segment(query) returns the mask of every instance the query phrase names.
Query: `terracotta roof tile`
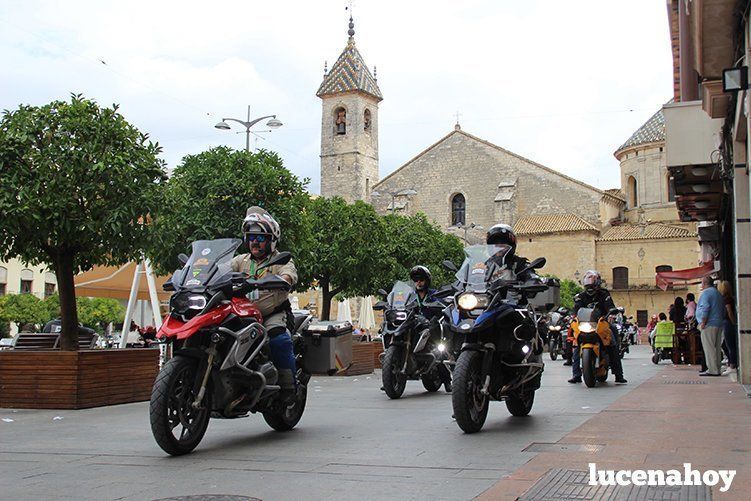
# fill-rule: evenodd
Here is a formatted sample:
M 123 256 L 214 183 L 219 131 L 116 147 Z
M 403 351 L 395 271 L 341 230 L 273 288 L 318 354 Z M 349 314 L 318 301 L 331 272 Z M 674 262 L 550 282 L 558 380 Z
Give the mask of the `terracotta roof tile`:
M 682 227 L 659 223 L 653 223 L 642 226 L 638 225 L 627 224 L 611 227 L 597 240 L 602 241 L 620 241 L 631 240 L 654 239 L 685 238 L 697 238 L 697 233 Z
M 514 226 L 515 232 L 520 235 L 536 235 L 563 232 L 590 231 L 598 231 L 597 227 L 578 216 L 574 214 L 551 214 L 547 215 L 521 216 Z

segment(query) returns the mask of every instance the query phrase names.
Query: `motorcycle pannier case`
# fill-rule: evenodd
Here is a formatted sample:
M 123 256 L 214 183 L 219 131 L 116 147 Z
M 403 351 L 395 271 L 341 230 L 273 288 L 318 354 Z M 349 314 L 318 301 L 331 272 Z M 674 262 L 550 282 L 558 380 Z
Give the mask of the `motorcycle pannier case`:
M 545 282 L 548 287 L 546 291 L 538 293 L 533 298 L 529 298 L 529 304 L 532 305 L 535 310 L 546 312 L 552 311 L 560 306 L 560 281 L 554 278 L 546 278 Z
M 317 374 L 333 374 L 344 370 L 352 364 L 352 325 L 347 321 L 320 321 L 311 324 L 303 331 L 302 335 L 306 346 L 305 355 L 305 366 L 311 372 Z

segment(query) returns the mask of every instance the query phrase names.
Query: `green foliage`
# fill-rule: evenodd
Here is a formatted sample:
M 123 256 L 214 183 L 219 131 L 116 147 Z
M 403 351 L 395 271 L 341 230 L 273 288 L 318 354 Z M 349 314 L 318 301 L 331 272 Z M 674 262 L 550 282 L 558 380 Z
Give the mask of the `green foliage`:
M 73 275 L 97 265 L 119 265 L 138 256 L 148 240 L 149 226 L 141 223 L 156 215 L 161 205 L 161 184 L 166 178 L 163 163 L 157 156 L 162 149 L 119 114 L 117 104 L 109 108 L 101 108 L 94 102 L 73 94 L 70 102 L 58 101 L 42 106 L 23 105 L 13 111 L 5 111 L 0 123 L 0 201 L 0 259 L 7 260 L 16 257 L 31 264 L 49 263 L 57 275 L 63 321 L 63 349 L 75 349 L 76 314 Z
M 32 324 L 37 327 L 46 321 L 46 312 L 42 300 L 31 294 L 13 294 L 0 297 L 0 321 L 5 322 L 14 322 L 20 328 L 25 324 Z
M 429 267 L 433 278 L 432 286 L 436 288 L 454 281 L 454 274 L 442 267 L 442 261 L 449 260 L 458 266 L 464 259 L 463 246 L 461 240 L 454 236 L 443 232 L 439 227 L 431 223 L 423 213 L 412 216 L 388 215 L 383 218 L 386 231 L 387 256 L 392 258 L 390 265 L 390 276 L 380 286 L 389 291 L 395 280 L 404 280 L 408 278 L 409 270 L 414 266 L 419 264 Z
M 348 205 L 341 197 L 327 198 L 320 197 L 311 201 L 306 213 L 311 233 L 309 260 L 306 264 L 310 270 L 312 276 L 321 288 L 323 293 L 322 318 L 327 320 L 330 309 L 330 300 L 337 295 L 346 297 L 371 294 L 384 283 L 384 277 L 388 277 L 391 270 L 388 254 L 389 248 L 386 242 L 386 234 L 382 220 L 371 206 L 361 201 Z
M 576 281 L 569 279 L 560 280 L 560 301 L 562 306 L 570 310 L 574 308 L 574 297 L 579 293 L 583 291 L 583 289 Z M 559 278 L 552 275 L 545 275 L 550 277 Z
M 241 237 L 241 223 L 249 206 L 257 205 L 269 211 L 280 224 L 283 233 L 278 249 L 291 251 L 299 269 L 301 286 L 305 286 L 310 280 L 303 255 L 308 234 L 304 219 L 305 206 L 309 197 L 304 188 L 308 180 L 300 180 L 283 166 L 281 158 L 273 152 L 261 151 L 254 153 L 233 150 L 225 147 L 218 147 L 198 154 L 186 156 L 175 170 L 166 187 L 165 204 L 154 224 L 154 237 L 148 251 L 159 274 L 172 273 L 178 265 L 177 254 L 188 251 L 191 241 L 229 237 Z
M 125 308 L 117 300 L 109 298 L 94 298 L 80 297 L 76 299 L 79 316 L 79 321 L 84 325 L 93 328 L 99 332 L 103 332 L 105 326 L 110 323 L 122 322 L 125 314 Z
M 56 293 L 49 296 L 43 300 L 43 306 L 45 313 L 45 318 L 43 323 L 46 323 L 61 316 L 60 309 L 60 296 Z

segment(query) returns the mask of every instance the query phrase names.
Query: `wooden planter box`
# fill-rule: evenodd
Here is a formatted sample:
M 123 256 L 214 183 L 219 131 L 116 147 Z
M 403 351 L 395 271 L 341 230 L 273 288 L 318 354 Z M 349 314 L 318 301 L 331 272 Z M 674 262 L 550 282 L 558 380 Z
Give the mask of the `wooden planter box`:
M 374 372 L 373 353 L 372 343 L 366 343 L 357 342 L 352 344 L 352 365 L 345 371 L 344 375 L 350 376 L 357 375 L 370 374 Z
M 374 368 L 381 368 L 381 364 L 379 358 L 381 353 L 383 353 L 383 343 L 379 341 L 380 342 L 374 342 L 370 343 L 372 347 L 373 352 L 374 364 Z
M 0 351 L 0 408 L 79 409 L 149 400 L 153 384 L 158 372 L 159 349 L 113 349 L 109 350 L 89 350 L 70 352 L 46 350 L 34 351 Z

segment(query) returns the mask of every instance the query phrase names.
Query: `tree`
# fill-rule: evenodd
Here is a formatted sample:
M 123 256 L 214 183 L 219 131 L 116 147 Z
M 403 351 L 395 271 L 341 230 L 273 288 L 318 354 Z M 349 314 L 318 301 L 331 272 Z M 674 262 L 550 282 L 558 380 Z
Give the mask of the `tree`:
M 387 255 L 393 258 L 390 276 L 385 278 L 387 282 L 380 286 L 389 290 L 394 280 L 407 280 L 409 271 L 412 267 L 419 264 L 426 266 L 430 269 L 432 277 L 432 286 L 437 287 L 454 281 L 454 273 L 445 269 L 441 263 L 445 260 L 449 260 L 458 265 L 464 260 L 463 244 L 456 236 L 445 233 L 436 225 L 431 223 L 422 212 L 412 216 L 388 215 L 383 218 L 386 231 L 386 244 L 389 249 Z
M 127 121 L 118 111 L 118 106 L 103 108 L 79 95 L 72 95 L 70 102 L 56 101 L 40 107 L 23 105 L 16 110 L 4 112 L 0 125 L 0 211 L 0 259 L 17 257 L 32 264 L 49 263 L 57 276 L 62 322 L 61 348 L 65 350 L 77 350 L 77 316 L 73 278 L 75 273 L 88 270 L 97 265 L 118 265 L 138 257 L 146 244 L 149 228 L 143 222 L 156 215 L 160 204 L 161 183 L 166 179 L 163 162 L 157 158 L 161 148 Z
M 0 321 L 8 321 L 13 322 L 18 326 L 19 330 L 26 324 L 31 324 L 37 326 L 45 322 L 46 312 L 41 299 L 31 294 L 12 294 L 0 297 Z
M 125 314 L 125 309 L 117 300 L 109 298 L 96 298 L 78 297 L 77 302 L 80 322 L 84 325 L 92 327 L 96 330 L 101 333 L 107 324 L 121 322 Z
M 389 277 L 393 266 L 388 255 L 389 248 L 386 244 L 386 235 L 382 218 L 378 216 L 373 207 L 361 201 L 350 204 L 340 197 L 328 198 L 319 197 L 311 201 L 306 213 L 311 231 L 310 252 L 310 260 L 307 264 L 313 278 L 321 288 L 323 296 L 321 319 L 329 320 L 332 300 L 337 294 L 346 297 L 371 294 L 382 284 L 385 277 Z
M 562 306 L 570 310 L 574 308 L 574 296 L 584 290 L 578 283 L 570 279 L 560 280 L 560 302 Z M 554 275 L 544 275 L 553 278 L 559 278 Z
M 305 270 L 302 257 L 308 233 L 304 218 L 305 206 L 309 196 L 304 189 L 308 180 L 300 180 L 283 166 L 281 158 L 275 153 L 262 150 L 255 153 L 234 150 L 224 147 L 218 147 L 198 154 L 186 156 L 175 170 L 166 187 L 164 208 L 154 222 L 154 237 L 148 252 L 159 273 L 170 273 L 178 266 L 177 255 L 186 251 L 194 240 L 241 236 L 241 222 L 250 206 L 257 205 L 269 211 L 280 224 L 283 233 L 278 249 L 291 251 L 299 270 L 302 287 L 309 282 L 309 275 Z

